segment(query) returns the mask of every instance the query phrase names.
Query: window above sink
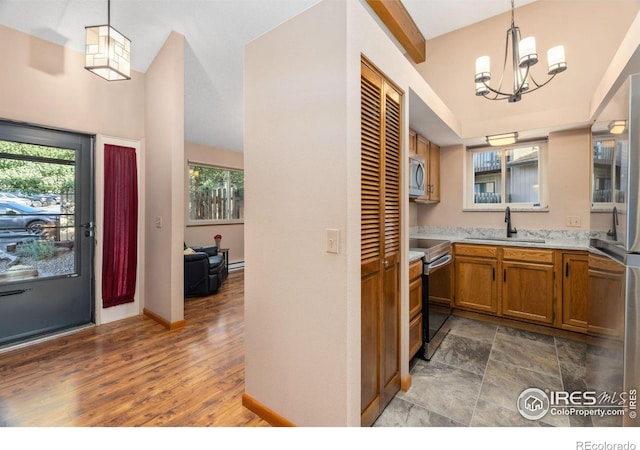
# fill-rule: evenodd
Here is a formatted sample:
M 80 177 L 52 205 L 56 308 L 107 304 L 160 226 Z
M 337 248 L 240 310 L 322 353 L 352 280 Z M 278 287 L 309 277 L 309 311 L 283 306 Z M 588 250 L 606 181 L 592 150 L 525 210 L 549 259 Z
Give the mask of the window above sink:
M 469 148 L 466 159 L 465 194 L 465 211 L 502 210 L 507 206 L 515 210 L 529 210 L 533 211 L 546 210 L 545 168 L 546 156 L 546 141 L 536 141 L 502 147 L 489 147 Z

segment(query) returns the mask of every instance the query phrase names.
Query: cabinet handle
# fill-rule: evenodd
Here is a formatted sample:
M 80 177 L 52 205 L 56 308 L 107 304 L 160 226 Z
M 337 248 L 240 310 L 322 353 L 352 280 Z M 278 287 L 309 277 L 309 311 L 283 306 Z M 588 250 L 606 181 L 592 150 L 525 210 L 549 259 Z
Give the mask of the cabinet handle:
M 495 281 L 495 268 L 492 268 L 492 280 Z
M 565 269 L 565 276 L 568 277 L 569 275 L 569 264 L 570 263 L 566 262 Z
M 506 269 L 503 269 L 503 282 L 506 282 Z

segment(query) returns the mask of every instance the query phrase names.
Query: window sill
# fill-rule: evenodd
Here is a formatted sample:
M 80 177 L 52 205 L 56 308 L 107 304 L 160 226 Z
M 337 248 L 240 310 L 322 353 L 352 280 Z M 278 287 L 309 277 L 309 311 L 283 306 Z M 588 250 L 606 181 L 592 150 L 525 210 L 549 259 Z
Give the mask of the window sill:
M 220 221 L 212 220 L 203 220 L 201 221 L 187 221 L 186 226 L 187 227 L 209 226 L 224 225 L 243 225 L 245 220 L 218 220 Z
M 512 212 L 548 212 L 550 211 L 549 207 L 518 207 L 516 206 L 502 205 L 498 207 L 485 207 L 469 208 L 467 207 L 462 209 L 463 212 L 504 212 L 507 206 L 508 206 Z

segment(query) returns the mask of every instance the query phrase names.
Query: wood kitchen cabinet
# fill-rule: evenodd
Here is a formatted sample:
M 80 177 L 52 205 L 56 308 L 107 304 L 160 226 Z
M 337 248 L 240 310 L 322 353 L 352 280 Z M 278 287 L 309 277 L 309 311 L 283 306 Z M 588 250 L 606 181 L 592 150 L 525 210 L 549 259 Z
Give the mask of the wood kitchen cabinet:
M 455 251 L 454 267 L 455 287 L 454 305 L 461 308 L 488 313 L 497 314 L 498 310 L 497 305 L 498 292 L 497 288 L 498 248 L 493 246 L 462 244 L 455 244 Z
M 567 330 L 585 333 L 587 329 L 588 274 L 588 254 L 584 252 L 577 253 L 562 253 L 562 304 L 560 322 L 560 327 Z
M 483 313 L 498 317 L 554 327 L 559 329 L 602 337 L 622 338 L 624 322 L 625 267 L 608 257 L 577 250 L 558 250 L 538 248 L 456 243 L 454 247 L 454 293 L 453 306 L 457 309 Z
M 422 345 L 422 280 L 423 262 L 421 259 L 411 263 L 409 269 L 409 346 L 409 360 L 418 352 Z
M 528 249 L 504 247 L 502 258 L 502 285 L 501 312 L 503 316 L 524 319 L 528 321 L 546 324 L 553 324 L 554 320 L 555 291 L 554 280 L 554 251 L 543 249 Z
M 440 202 L 440 147 L 430 141 L 429 146 L 429 156 L 425 165 L 425 170 L 428 175 L 426 187 L 428 201 L 433 202 Z
M 409 138 L 410 138 L 409 150 L 412 154 L 412 148 L 415 148 L 415 154 L 423 157 L 425 161 L 425 194 L 414 200 L 419 203 L 432 203 L 440 201 L 440 147 L 435 144 L 413 130 L 410 130 Z
M 413 130 L 409 129 L 409 155 L 413 155 L 417 154 L 417 133 Z
M 587 333 L 593 335 L 618 338 L 622 338 L 624 327 L 624 318 L 625 266 L 604 256 L 588 254 L 588 294 L 589 298 L 587 310 Z

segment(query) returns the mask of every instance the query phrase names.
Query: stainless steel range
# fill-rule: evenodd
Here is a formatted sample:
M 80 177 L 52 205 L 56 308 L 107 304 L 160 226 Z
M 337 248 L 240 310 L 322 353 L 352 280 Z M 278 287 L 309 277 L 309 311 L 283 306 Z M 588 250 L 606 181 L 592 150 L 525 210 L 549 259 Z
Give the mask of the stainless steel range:
M 451 264 L 451 242 L 447 240 L 431 239 L 409 239 L 409 250 L 423 253 L 422 298 L 423 332 L 422 331 L 423 345 L 417 355 L 426 360 L 430 360 L 438 347 L 450 329 L 448 322 L 451 312 L 451 308 L 432 302 L 429 292 L 429 284 L 436 278 L 450 272 L 441 270 Z

